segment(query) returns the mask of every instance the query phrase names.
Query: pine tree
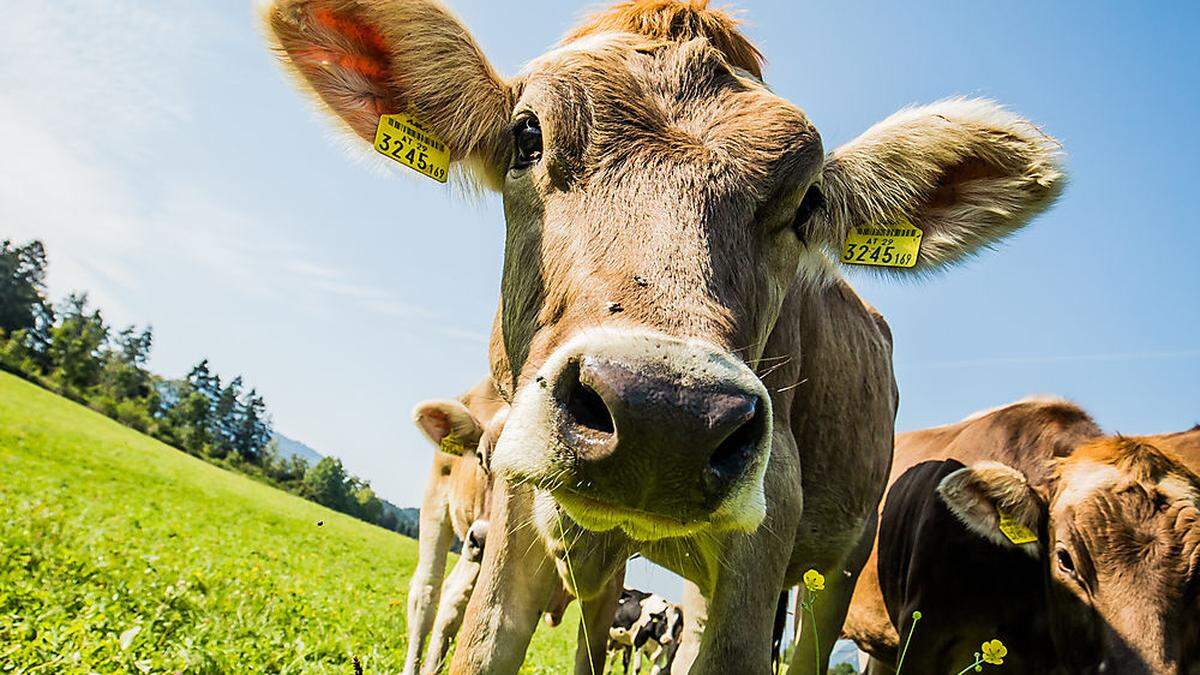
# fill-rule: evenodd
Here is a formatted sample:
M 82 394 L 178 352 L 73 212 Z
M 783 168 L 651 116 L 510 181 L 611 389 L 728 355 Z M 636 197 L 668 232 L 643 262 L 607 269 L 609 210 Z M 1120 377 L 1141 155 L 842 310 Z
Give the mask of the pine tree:
M 46 251 L 41 241 L 32 241 L 22 246 L 14 247 L 11 240 L 4 239 L 0 244 L 0 330 L 9 335 L 23 329 L 31 337 L 46 339 L 53 321 L 53 314 L 45 296 L 46 291 L 45 280 L 47 265 Z
M 72 293 L 64 300 L 59 311 L 60 321 L 52 330 L 49 351 L 49 361 L 67 386 L 81 391 L 98 385 L 103 366 L 103 349 L 108 339 L 108 329 L 98 309 L 87 312 L 88 297 L 86 293 Z
M 215 443 L 221 447 L 222 454 L 227 454 L 236 450 L 237 438 L 244 414 L 241 398 L 243 381 L 241 376 L 237 376 L 226 385 L 220 392 L 214 405 L 214 410 L 211 433 Z
M 137 399 L 145 399 L 153 393 L 153 377 L 146 368 L 153 340 L 152 329 L 147 327 L 139 332 L 134 326 L 129 326 L 121 331 L 107 354 L 103 378 L 106 391 L 114 400 Z
M 256 390 L 251 389 L 244 398 L 241 405 L 239 423 L 235 432 L 233 447 L 245 461 L 257 462 L 262 451 L 267 447 L 272 437 L 272 427 L 267 412 L 265 401 L 257 394 Z

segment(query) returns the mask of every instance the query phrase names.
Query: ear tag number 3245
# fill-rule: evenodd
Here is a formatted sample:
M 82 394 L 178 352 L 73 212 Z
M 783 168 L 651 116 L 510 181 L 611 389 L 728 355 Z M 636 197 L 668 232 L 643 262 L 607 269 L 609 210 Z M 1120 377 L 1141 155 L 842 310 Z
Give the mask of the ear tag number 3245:
M 872 225 L 852 227 L 847 236 L 845 246 L 841 256 L 841 262 L 849 264 L 906 268 L 915 266 L 920 247 L 922 231 L 914 225 L 902 214 L 897 214 L 887 225 Z
M 448 175 L 449 161 L 449 147 L 422 123 L 413 116 L 406 114 L 385 114 L 380 117 L 374 141 L 374 147 L 378 152 L 439 182 L 445 183 Z

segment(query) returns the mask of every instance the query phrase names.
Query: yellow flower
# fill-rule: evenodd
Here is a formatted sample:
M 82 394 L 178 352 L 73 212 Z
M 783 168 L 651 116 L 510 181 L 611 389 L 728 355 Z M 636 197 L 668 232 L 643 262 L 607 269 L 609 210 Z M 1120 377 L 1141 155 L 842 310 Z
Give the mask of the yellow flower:
M 807 590 L 811 592 L 820 591 L 825 589 L 825 578 L 821 573 L 814 569 L 809 569 L 803 576 L 803 582 Z
M 981 645 L 982 657 L 984 662 L 995 665 L 999 665 L 1003 664 L 1003 658 L 1007 655 L 1008 651 L 1005 645 L 999 639 L 994 639 Z

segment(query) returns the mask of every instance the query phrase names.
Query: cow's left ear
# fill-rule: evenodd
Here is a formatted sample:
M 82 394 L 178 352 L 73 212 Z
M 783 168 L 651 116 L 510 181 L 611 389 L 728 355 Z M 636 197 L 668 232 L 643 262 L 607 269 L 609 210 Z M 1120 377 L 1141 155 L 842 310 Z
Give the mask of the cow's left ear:
M 830 154 L 821 176 L 825 204 L 813 215 L 813 237 L 841 253 L 852 227 L 898 228 L 913 223 L 923 234 L 914 266 L 890 270 L 923 272 L 954 263 L 1006 238 L 1052 204 L 1066 186 L 1058 143 L 1033 124 L 988 100 L 959 98 L 901 110 Z
M 467 449 L 475 449 L 478 445 L 484 429 L 462 402 L 455 400 L 430 400 L 418 404 L 413 410 L 413 420 L 418 427 L 440 450 L 459 456 Z
M 1002 547 L 1019 548 L 1037 558 L 1041 549 L 1038 538 L 1045 512 L 1044 502 L 1029 484 L 1025 475 L 1012 467 L 998 462 L 983 461 L 948 474 L 938 485 L 937 494 L 950 511 L 972 532 Z

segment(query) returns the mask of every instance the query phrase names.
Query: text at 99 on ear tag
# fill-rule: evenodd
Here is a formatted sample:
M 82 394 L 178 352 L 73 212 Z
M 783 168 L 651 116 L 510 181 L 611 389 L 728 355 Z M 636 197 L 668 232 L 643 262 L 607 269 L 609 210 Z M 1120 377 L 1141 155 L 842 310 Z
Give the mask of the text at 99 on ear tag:
M 441 183 L 445 183 L 448 175 L 449 161 L 449 150 L 447 145 L 416 118 L 407 114 L 385 114 L 380 117 L 375 136 L 374 147 L 378 152 L 408 167 Z
M 905 268 L 912 268 L 916 262 L 923 232 L 901 214 L 897 214 L 887 225 L 854 226 L 848 233 L 844 249 L 841 256 L 841 262 L 849 264 Z

